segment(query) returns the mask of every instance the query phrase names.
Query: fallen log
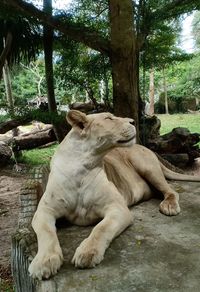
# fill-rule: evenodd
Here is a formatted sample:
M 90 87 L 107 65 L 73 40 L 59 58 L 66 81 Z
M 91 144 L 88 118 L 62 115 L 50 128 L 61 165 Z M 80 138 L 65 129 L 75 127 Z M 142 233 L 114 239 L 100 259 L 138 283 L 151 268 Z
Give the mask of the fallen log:
M 188 113 L 193 114 L 200 114 L 200 110 L 193 111 L 193 110 L 188 109 Z
M 36 133 L 25 134 L 27 135 L 15 137 L 13 140 L 13 145 L 12 147 L 15 152 L 17 151 L 31 149 L 36 148 L 43 145 L 56 141 L 56 137 L 53 129 L 52 126 L 50 128 L 35 132 Z
M 146 146 L 163 157 L 169 161 L 173 164 L 178 166 L 182 166 L 193 163 L 196 158 L 200 157 L 200 150 L 198 145 L 196 144 L 200 142 L 200 133 L 191 133 L 187 128 L 183 128 L 179 127 L 172 130 L 171 132 L 153 139 L 149 139 L 146 144 Z
M 23 120 L 19 120 L 13 119 L 14 120 L 10 120 L 0 123 L 0 134 L 4 134 L 9 131 L 17 127 L 28 123 L 30 121 L 27 119 Z
M 83 112 L 87 114 L 103 112 L 108 110 L 105 104 L 103 103 L 99 103 L 91 101 L 85 103 L 83 102 L 76 102 L 69 105 L 69 108 L 74 110 L 78 110 Z
M 187 128 L 183 128 L 179 127 L 178 128 L 174 128 L 171 132 L 164 135 L 158 137 L 153 140 L 149 140 L 148 142 L 148 146 L 154 151 L 160 153 L 188 153 L 193 150 L 198 150 L 198 146 L 196 145 L 200 140 L 200 134 L 196 133 L 190 133 L 190 132 Z
M 159 119 L 155 116 L 143 116 L 140 122 L 139 129 L 140 127 L 140 137 L 141 143 L 145 146 L 150 149 L 161 157 L 161 156 L 168 161 L 178 167 L 184 167 L 190 165 L 194 162 L 196 158 L 200 157 L 200 150 L 198 144 L 200 141 L 200 133 L 191 133 L 187 128 L 179 127 L 175 128 L 170 132 L 164 135 L 160 136 L 160 129 L 161 123 Z

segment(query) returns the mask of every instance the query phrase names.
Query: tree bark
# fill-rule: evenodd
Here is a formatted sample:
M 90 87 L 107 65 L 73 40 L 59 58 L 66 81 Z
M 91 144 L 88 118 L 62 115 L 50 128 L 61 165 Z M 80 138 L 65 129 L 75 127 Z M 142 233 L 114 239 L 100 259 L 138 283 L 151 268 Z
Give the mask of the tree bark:
M 150 79 L 149 94 L 150 105 L 149 108 L 149 114 L 150 116 L 154 115 L 154 95 L 155 91 L 154 84 L 154 68 L 151 68 L 150 71 Z
M 118 116 L 134 118 L 137 126 L 138 124 L 138 100 L 137 67 L 137 57 L 136 38 L 134 30 L 132 0 L 109 0 L 110 14 L 111 38 L 111 61 L 112 67 L 113 89 L 113 103 L 114 113 Z

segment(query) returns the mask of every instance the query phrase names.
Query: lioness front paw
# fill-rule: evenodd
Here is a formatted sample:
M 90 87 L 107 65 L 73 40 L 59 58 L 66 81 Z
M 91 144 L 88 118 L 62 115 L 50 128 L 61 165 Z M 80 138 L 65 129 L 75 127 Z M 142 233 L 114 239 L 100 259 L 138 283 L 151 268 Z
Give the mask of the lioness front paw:
M 159 210 L 164 214 L 170 216 L 176 215 L 180 213 L 180 207 L 177 199 L 173 196 L 169 196 L 169 197 L 163 200 L 160 205 Z
M 84 240 L 76 250 L 74 256 L 72 260 L 72 263 L 78 268 L 90 268 L 94 267 L 102 261 L 104 257 L 104 251 L 99 249 L 93 245 L 91 245 L 90 246 L 89 241 L 86 240 L 88 239 Z
M 29 267 L 29 272 L 31 276 L 31 277 L 36 278 L 40 280 L 44 279 L 48 279 L 51 275 L 55 275 L 61 266 L 63 262 L 63 258 L 62 251 L 58 251 L 60 252 L 47 253 L 41 256 L 38 253 L 31 263 Z

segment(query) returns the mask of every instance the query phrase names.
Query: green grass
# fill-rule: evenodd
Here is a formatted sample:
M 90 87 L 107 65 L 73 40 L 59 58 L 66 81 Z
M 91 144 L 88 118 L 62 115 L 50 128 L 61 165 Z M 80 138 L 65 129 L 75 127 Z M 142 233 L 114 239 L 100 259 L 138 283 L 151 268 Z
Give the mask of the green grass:
M 57 144 L 56 144 L 49 147 L 40 149 L 33 149 L 31 150 L 23 151 L 22 156 L 19 160 L 18 158 L 18 162 L 23 163 L 24 163 L 31 166 L 35 166 L 43 164 L 49 164 L 50 161 L 57 147 Z
M 165 134 L 169 132 L 174 128 L 179 127 L 185 127 L 189 129 L 191 133 L 200 133 L 200 115 L 198 114 L 175 114 L 171 115 L 161 114 L 156 116 L 161 120 L 161 126 L 160 133 L 161 135 Z

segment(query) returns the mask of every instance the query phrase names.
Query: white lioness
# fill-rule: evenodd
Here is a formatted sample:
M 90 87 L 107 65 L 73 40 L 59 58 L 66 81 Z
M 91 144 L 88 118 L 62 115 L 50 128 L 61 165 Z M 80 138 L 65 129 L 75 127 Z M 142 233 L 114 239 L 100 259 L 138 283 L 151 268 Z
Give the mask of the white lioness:
M 41 199 L 31 225 L 37 234 L 38 244 L 38 253 L 30 265 L 29 270 L 32 277 L 40 279 L 56 274 L 63 261 L 62 251 L 56 233 L 55 222 L 57 218 L 64 216 L 71 222 L 78 225 L 88 225 L 99 222 L 94 228 L 89 237 L 84 240 L 76 250 L 72 262 L 75 266 L 80 268 L 93 267 L 102 261 L 105 251 L 113 239 L 132 223 L 132 215 L 128 208 L 139 201 L 149 199 L 153 194 L 150 184 L 164 195 L 164 199 L 160 205 L 160 211 L 167 215 L 177 215 L 180 211 L 179 202 L 179 195 L 166 183 L 165 177 L 175 179 L 183 180 L 200 181 L 200 178 L 175 173 L 169 170 L 160 163 L 154 153 L 142 146 L 134 144 L 136 132 L 132 120 L 127 118 L 118 118 L 109 113 L 96 114 L 87 116 L 81 112 L 72 110 L 67 114 L 67 120 L 71 124 L 72 129 L 57 149 L 51 163 L 51 170 L 45 193 Z

